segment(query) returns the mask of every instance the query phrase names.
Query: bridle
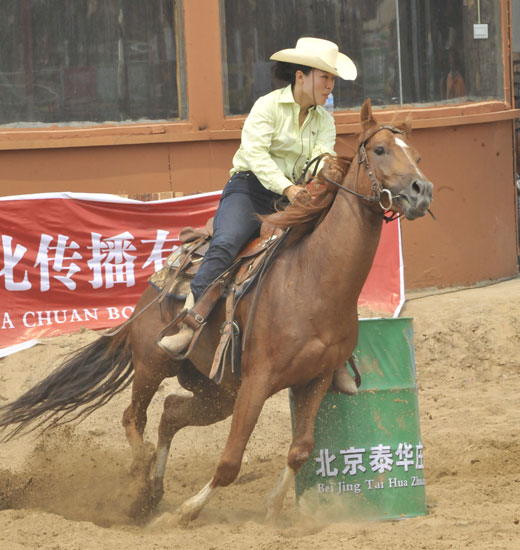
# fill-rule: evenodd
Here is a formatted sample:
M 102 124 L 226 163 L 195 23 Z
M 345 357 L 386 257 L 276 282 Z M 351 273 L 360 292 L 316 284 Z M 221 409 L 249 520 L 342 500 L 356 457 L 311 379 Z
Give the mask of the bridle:
M 378 132 L 386 129 L 395 134 L 405 135 L 405 132 L 393 126 L 387 125 L 383 125 L 376 128 L 370 133 L 359 143 L 357 151 L 357 163 L 355 181 L 355 185 L 357 190 L 360 166 L 364 164 L 371 185 L 372 195 L 366 195 L 354 190 L 350 189 L 335 181 L 329 178 L 322 172 L 320 176 L 328 183 L 343 191 L 351 194 L 359 198 L 379 205 L 383 211 L 383 218 L 388 222 L 397 219 L 401 215 L 395 212 L 390 215 L 385 214 L 392 208 L 394 199 L 400 198 L 400 194 L 393 195 L 391 191 L 383 186 L 376 176 L 374 171 L 370 165 L 366 149 L 367 142 Z M 313 175 L 315 175 L 320 160 L 328 154 L 321 154 L 309 161 L 304 170 L 303 177 L 312 164 L 316 164 Z M 382 202 L 386 200 L 388 203 L 387 207 Z

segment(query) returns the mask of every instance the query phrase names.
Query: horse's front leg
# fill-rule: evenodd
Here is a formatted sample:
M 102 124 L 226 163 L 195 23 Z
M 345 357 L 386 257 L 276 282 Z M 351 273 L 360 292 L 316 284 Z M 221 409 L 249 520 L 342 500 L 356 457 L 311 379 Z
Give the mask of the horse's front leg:
M 190 373 L 190 380 L 189 389 L 193 392 L 193 396 L 186 396 L 173 394 L 167 397 L 164 404 L 164 411 L 159 424 L 159 436 L 157 448 L 157 457 L 153 479 L 153 490 L 155 502 L 159 502 L 163 493 L 163 482 L 168 455 L 172 439 L 179 430 L 188 426 L 205 426 L 213 424 L 226 418 L 233 412 L 233 406 L 236 396 L 236 388 L 217 385 L 212 381 L 201 374 L 192 366 Z M 179 381 L 183 384 L 185 375 L 179 374 Z
M 179 523 L 186 524 L 197 517 L 202 509 L 218 488 L 227 486 L 235 480 L 239 473 L 245 448 L 267 397 L 269 384 L 267 378 L 249 377 L 243 380 L 234 406 L 231 427 L 227 442 L 213 477 L 199 493 L 183 503 L 179 509 Z
M 328 375 L 315 379 L 306 385 L 292 388 L 293 394 L 294 416 L 294 436 L 289 451 L 287 465 L 274 489 L 267 498 L 266 504 L 268 521 L 274 521 L 279 517 L 287 491 L 292 484 L 296 473 L 308 459 L 314 448 L 314 423 L 317 412 L 324 396 L 331 383 L 333 372 Z

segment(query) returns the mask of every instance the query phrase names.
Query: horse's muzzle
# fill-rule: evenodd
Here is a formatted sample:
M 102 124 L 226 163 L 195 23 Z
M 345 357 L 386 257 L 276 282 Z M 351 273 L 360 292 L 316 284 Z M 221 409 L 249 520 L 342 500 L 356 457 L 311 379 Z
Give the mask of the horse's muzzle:
M 409 221 L 425 215 L 433 199 L 433 185 L 430 181 L 426 180 L 415 179 L 408 187 L 400 192 L 396 201 L 401 209 L 403 214 Z

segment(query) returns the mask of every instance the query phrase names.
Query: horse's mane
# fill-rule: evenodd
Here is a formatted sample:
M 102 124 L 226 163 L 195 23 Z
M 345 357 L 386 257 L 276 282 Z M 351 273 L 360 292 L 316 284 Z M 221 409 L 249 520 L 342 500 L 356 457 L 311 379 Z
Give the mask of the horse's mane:
M 325 157 L 325 164 L 307 187 L 308 193 L 300 193 L 292 203 L 272 214 L 260 217 L 263 223 L 279 227 L 283 229 L 292 228 L 287 244 L 293 244 L 315 229 L 326 215 L 335 199 L 338 188 L 327 181 L 325 177 L 338 183 L 343 181 L 353 158 L 330 156 Z

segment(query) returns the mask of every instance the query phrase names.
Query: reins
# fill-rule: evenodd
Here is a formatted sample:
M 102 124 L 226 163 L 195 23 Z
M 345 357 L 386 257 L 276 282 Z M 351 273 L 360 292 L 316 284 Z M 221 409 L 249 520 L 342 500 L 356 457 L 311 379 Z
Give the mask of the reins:
M 400 217 L 400 214 L 394 212 L 390 215 L 385 214 L 393 207 L 393 200 L 399 198 L 401 194 L 393 195 L 389 189 L 383 187 L 381 183 L 376 177 L 374 172 L 369 163 L 366 149 L 366 145 L 373 136 L 380 131 L 386 129 L 395 134 L 406 135 L 403 131 L 393 126 L 385 125 L 378 127 L 366 137 L 358 146 L 357 154 L 358 158 L 356 170 L 355 182 L 357 187 L 360 165 L 364 163 L 368 177 L 371 183 L 372 195 L 366 195 L 350 189 L 335 181 L 329 178 L 323 173 L 320 176 L 328 183 L 343 191 L 353 195 L 361 199 L 378 204 L 384 212 L 383 217 L 386 222 L 392 221 Z M 301 178 L 302 181 L 308 169 L 314 164 L 316 165 L 313 174 L 315 175 L 320 160 L 328 154 L 324 153 L 317 156 L 307 163 Z M 387 207 L 382 203 L 385 200 L 389 201 Z M 386 199 L 382 198 L 386 195 Z

